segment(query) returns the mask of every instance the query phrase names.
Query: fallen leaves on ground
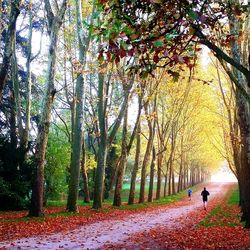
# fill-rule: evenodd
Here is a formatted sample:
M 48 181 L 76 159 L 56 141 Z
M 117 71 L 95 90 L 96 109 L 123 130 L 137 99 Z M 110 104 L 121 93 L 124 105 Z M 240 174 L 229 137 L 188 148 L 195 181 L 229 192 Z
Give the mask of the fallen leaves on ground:
M 186 250 L 190 249 L 196 250 L 207 249 L 212 250 L 219 249 L 228 250 L 232 249 L 235 250 L 239 250 L 250 249 L 250 232 L 242 227 L 202 227 L 194 228 L 190 227 L 187 227 L 174 230 L 159 228 L 156 230 L 150 230 L 150 232 L 141 233 L 135 236 L 129 240 L 130 244 L 118 245 L 112 247 L 107 245 L 104 249 L 120 249 L 122 248 L 130 250 L 135 249 L 165 249 Z
M 227 205 L 224 198 L 218 197 L 210 200 L 207 212 L 201 208 L 196 209 L 192 212 L 174 221 L 179 226 L 171 229 L 160 225 L 146 232 L 140 232 L 129 236 L 118 244 L 115 244 L 110 241 L 106 242 L 102 249 L 172 249 L 176 250 L 217 249 L 229 250 L 230 249 L 237 250 L 250 249 L 250 231 L 243 228 L 239 222 L 239 210 L 238 206 Z M 46 216 L 43 218 L 38 218 L 26 219 L 27 211 L 7 213 L 0 214 L 0 241 L 11 241 L 16 239 L 34 236 L 48 235 L 59 232 L 65 232 L 65 235 L 78 227 L 99 221 L 117 219 L 125 221 L 128 215 L 142 213 L 142 217 L 146 217 L 146 212 L 157 209 L 158 206 L 142 208 L 139 210 L 122 210 L 113 208 L 110 206 L 106 206 L 100 211 L 93 210 L 89 206 L 79 207 L 79 214 L 65 214 L 65 208 L 61 207 L 49 208 L 45 210 Z M 160 208 L 165 208 L 180 207 L 189 203 L 186 199 L 182 201 L 164 205 L 159 205 Z M 211 210 L 220 206 L 217 213 L 210 214 Z M 209 227 L 205 227 L 202 225 L 213 225 Z M 232 223 L 235 227 L 229 227 Z M 70 239 L 73 241 L 75 236 Z
M 139 209 L 123 210 L 115 208 L 110 205 L 106 205 L 102 210 L 98 211 L 93 209 L 89 206 L 79 206 L 79 213 L 66 213 L 65 207 L 51 207 L 45 209 L 45 217 L 37 218 L 34 217 L 32 218 L 27 217 L 29 211 L 11 212 L 4 212 L 0 214 L 0 241 L 11 241 L 17 239 L 34 236 L 41 235 L 46 235 L 59 232 L 67 232 L 74 229 L 87 224 L 105 220 L 116 219 L 122 219 L 131 214 L 145 213 L 145 211 L 151 211 L 156 209 L 159 207 L 167 207 L 167 208 L 180 206 L 188 202 L 185 201 L 182 201 L 171 204 L 145 207 Z
M 204 249 L 211 250 L 243 250 L 250 249 L 250 230 L 243 228 L 240 222 L 240 208 L 236 205 L 229 205 L 226 203 L 227 197 L 222 198 L 218 197 L 209 203 L 209 207 L 207 211 L 200 208 L 190 213 L 183 218 L 179 218 L 176 222 L 181 226 L 175 229 L 171 229 L 164 227 L 160 227 L 152 229 L 150 231 L 138 233 L 129 238 L 126 243 L 114 245 L 115 244 L 107 244 L 101 249 L 124 249 L 128 250 L 139 249 L 141 250 L 146 249 L 158 249 L 181 250 L 200 250 Z M 216 208 L 216 213 L 209 213 Z M 202 221 L 206 221 L 203 223 L 199 223 Z

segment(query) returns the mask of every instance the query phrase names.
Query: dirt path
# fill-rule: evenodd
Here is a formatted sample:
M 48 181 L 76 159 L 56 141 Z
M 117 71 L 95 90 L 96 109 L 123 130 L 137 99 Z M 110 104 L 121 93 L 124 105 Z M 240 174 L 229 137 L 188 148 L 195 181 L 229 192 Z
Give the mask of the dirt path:
M 176 202 L 174 207 L 163 207 L 144 213 L 134 214 L 119 220 L 106 220 L 99 222 L 86 225 L 72 231 L 65 233 L 66 232 L 50 235 L 37 237 L 25 238 L 11 242 L 4 242 L 0 243 L 0 249 L 4 246 L 8 249 L 14 250 L 15 249 L 60 249 L 70 249 L 74 250 L 87 249 L 103 249 L 105 244 L 113 244 L 127 242 L 132 235 L 158 227 L 163 226 L 167 228 L 176 228 L 181 227 L 180 218 L 187 217 L 188 213 L 194 211 L 194 209 L 202 209 L 202 203 L 200 193 L 199 191 L 193 194 L 192 201 L 186 201 Z M 210 193 L 209 201 L 210 201 L 215 197 L 225 195 L 228 185 L 224 183 L 210 183 L 207 187 Z

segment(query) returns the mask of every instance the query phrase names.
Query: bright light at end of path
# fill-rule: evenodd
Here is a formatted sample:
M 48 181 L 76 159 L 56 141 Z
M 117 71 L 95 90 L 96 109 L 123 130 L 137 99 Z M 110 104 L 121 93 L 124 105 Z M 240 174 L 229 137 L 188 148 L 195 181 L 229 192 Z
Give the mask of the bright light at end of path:
M 211 181 L 214 182 L 237 182 L 237 180 L 235 176 L 231 173 L 225 172 L 227 171 L 223 172 L 221 171 L 219 172 L 218 172 L 213 175 L 212 174 Z

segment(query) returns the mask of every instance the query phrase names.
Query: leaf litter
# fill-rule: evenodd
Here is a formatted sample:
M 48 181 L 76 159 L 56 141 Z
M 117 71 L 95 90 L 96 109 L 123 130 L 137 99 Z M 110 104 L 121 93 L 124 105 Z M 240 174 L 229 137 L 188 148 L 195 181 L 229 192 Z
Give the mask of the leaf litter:
M 200 192 L 193 193 L 192 202 L 185 199 L 171 204 L 145 208 L 136 211 L 130 210 L 126 210 L 110 209 L 104 212 L 99 212 L 92 210 L 88 207 L 81 207 L 79 213 L 88 212 L 90 216 L 84 216 L 74 215 L 67 217 L 58 216 L 54 217 L 45 217 L 44 220 L 30 221 L 16 221 L 12 222 L 0 221 L 0 249 L 48 249 L 114 249 L 181 249 L 185 250 L 192 249 L 250 249 L 250 236 L 249 231 L 240 226 L 235 227 L 223 226 L 207 227 L 197 226 L 199 222 L 205 218 L 209 212 L 219 204 L 225 203 L 227 190 L 231 189 L 233 185 L 222 183 L 214 183 L 206 186 L 211 193 L 207 212 L 202 207 Z M 22 216 L 15 212 L 15 215 L 6 214 L 0 216 L 7 218 L 19 218 Z M 54 208 L 54 212 L 60 212 L 62 208 Z M 53 208 L 45 212 L 52 214 Z M 240 211 L 234 209 L 235 213 Z

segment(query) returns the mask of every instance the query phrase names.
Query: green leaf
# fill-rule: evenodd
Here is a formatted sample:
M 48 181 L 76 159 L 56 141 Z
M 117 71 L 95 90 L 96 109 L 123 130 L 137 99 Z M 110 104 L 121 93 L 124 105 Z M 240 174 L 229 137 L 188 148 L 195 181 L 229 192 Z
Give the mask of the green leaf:
M 148 75 L 148 72 L 147 71 L 143 71 L 140 73 L 140 77 L 143 79 L 146 79 Z
M 167 34 L 165 37 L 166 40 L 169 41 L 170 41 L 174 38 L 178 36 L 178 34 L 176 33 L 170 33 L 172 34 Z
M 129 45 L 125 42 L 121 42 L 120 44 L 121 46 L 124 50 L 128 50 Z
M 125 14 L 124 17 L 126 19 L 131 23 L 134 24 L 134 21 L 133 20 L 130 16 Z
M 179 80 L 180 74 L 178 72 L 174 72 L 173 76 L 172 74 L 173 78 L 173 81 L 176 82 Z
M 119 33 L 121 30 L 121 24 L 118 22 L 116 22 L 112 24 L 112 30 L 116 32 L 117 33 Z
M 193 20 L 197 20 L 198 19 L 198 15 L 194 10 L 190 9 L 187 13 L 188 16 Z
M 154 47 L 159 48 L 159 47 L 163 47 L 163 45 L 164 45 L 162 41 L 158 40 L 154 42 Z
M 135 32 L 134 29 L 129 26 L 126 26 L 122 28 L 122 32 L 124 32 L 128 35 L 131 35 Z
M 155 38 L 155 34 L 154 33 L 150 33 L 149 36 L 150 39 Z
M 111 33 L 112 33 L 110 29 L 106 30 L 104 30 L 103 34 L 104 38 L 109 39 L 111 37 Z

